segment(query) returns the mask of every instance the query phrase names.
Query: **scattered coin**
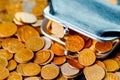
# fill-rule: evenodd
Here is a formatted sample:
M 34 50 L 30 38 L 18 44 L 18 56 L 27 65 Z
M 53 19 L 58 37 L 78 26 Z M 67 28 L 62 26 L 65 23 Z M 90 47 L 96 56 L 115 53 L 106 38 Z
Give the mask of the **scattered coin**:
M 56 56 L 55 58 L 54 56 L 52 63 L 56 64 L 57 65 L 61 65 L 65 63 L 66 59 L 66 57 L 64 56 Z
M 17 62 L 13 59 L 9 61 L 8 64 L 7 69 L 10 71 L 14 70 L 17 66 Z
M 49 65 L 45 65 L 43 68 L 42 66 L 41 75 L 44 79 L 50 79 L 48 80 L 52 79 L 55 79 L 59 74 L 59 70 L 58 66 L 57 66 L 53 64 L 47 64 Z M 51 73 L 52 73 L 52 74 L 51 75 Z
M 38 64 L 34 63 L 27 63 L 24 67 L 23 69 L 23 73 L 27 76 L 34 76 L 39 74 L 41 70 L 41 68 Z
M 118 76 L 114 73 L 106 73 L 106 75 L 104 79 L 102 80 L 118 80 Z
M 92 50 L 85 48 L 87 49 L 83 49 L 83 50 L 79 52 L 78 57 L 78 59 L 79 63 L 83 65 L 84 66 L 89 66 L 93 64 L 95 62 L 96 58 L 95 54 Z
M 51 49 L 55 55 L 59 56 L 63 56 L 64 55 L 65 47 L 64 46 L 60 44 L 55 42 L 55 43 L 52 44 Z
M 15 72 L 10 72 L 9 76 L 8 76 L 7 80 L 23 80 L 22 76 L 16 72 L 14 71 Z
M 0 49 L 0 55 L 1 55 L 7 58 L 7 60 L 11 60 L 9 59 L 13 58 L 13 53 L 11 53 L 4 49 Z
M 3 40 L 2 43 L 2 47 L 6 50 L 7 50 L 12 53 L 16 53 L 21 49 L 25 47 L 24 44 L 17 39 L 15 38 L 7 38 Z
M 15 55 L 14 57 L 17 62 L 20 63 L 25 63 L 29 61 L 34 57 L 34 53 L 29 49 L 28 48 L 24 48 L 20 50 L 19 50 Z
M 110 51 L 113 47 L 112 42 L 101 42 L 97 41 L 97 43 L 95 45 L 95 49 L 100 52 L 105 52 L 103 53 Z
M 0 66 L 0 79 L 3 80 L 9 76 L 9 70 L 6 68 L 2 66 Z
M 81 48 L 82 50 L 85 44 L 85 43 L 83 39 L 83 38 L 77 35 L 73 35 L 71 36 L 66 40 L 65 44 L 67 49 L 72 52 L 76 52 L 81 50 Z
M 51 52 L 48 50 L 42 50 L 38 51 L 35 55 L 35 57 L 34 62 L 40 64 L 45 62 L 49 60 L 51 56 Z
M 112 59 L 107 59 L 102 62 L 105 64 L 107 72 L 108 71 L 109 72 L 113 72 L 118 70 L 119 69 L 119 65 L 118 62 Z
M 104 78 L 105 74 L 105 70 L 100 66 L 96 64 L 95 64 L 91 66 L 89 66 L 84 68 L 83 72 L 87 80 L 102 80 Z
M 17 27 L 14 23 L 10 22 L 4 22 L 6 23 L 1 23 L 0 26 L 0 36 L 1 38 L 8 37 L 9 37 L 15 34 L 17 30 Z
M 8 62 L 7 58 L 1 55 L 0 56 L 0 66 L 5 67 L 7 67 L 8 63 Z
M 34 36 L 35 37 L 40 37 L 38 31 L 37 33 L 37 29 L 36 31 L 32 26 L 26 25 L 22 26 L 17 30 L 17 36 L 20 41 L 25 42 L 30 38 Z
M 26 41 L 25 46 L 33 51 L 37 51 L 43 48 L 45 43 L 43 39 L 40 37 L 38 37 L 34 36 L 36 37 L 31 37 L 27 40 Z

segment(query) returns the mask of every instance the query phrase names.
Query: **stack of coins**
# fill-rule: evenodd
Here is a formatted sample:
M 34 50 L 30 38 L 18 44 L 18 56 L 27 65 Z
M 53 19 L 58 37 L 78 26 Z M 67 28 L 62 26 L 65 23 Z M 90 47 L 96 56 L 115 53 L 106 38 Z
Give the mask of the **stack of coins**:
M 119 80 L 120 78 L 120 71 L 119 73 L 120 65 L 120 53 L 116 53 L 116 55 L 111 58 L 105 58 L 101 60 L 97 57 L 102 56 L 102 57 L 105 55 L 112 52 L 112 51 L 116 45 L 115 44 L 120 40 L 116 40 L 107 42 L 100 42 L 78 33 L 70 29 L 67 29 L 70 31 L 66 34 L 64 33 L 65 27 L 58 23 L 50 20 L 48 24 L 46 24 L 46 31 L 47 31 L 52 35 L 57 38 L 64 41 L 65 45 L 59 43 L 52 40 L 43 34 L 42 34 L 40 30 L 41 26 L 41 21 L 43 20 L 43 16 L 42 13 L 47 3 L 46 0 L 30 0 L 30 1 L 34 1 L 36 3 L 34 7 L 32 8 L 31 12 L 24 12 L 23 9 L 22 5 L 24 1 L 29 1 L 29 0 L 15 0 L 11 1 L 7 0 L 6 1 L 2 0 L 0 2 L 0 80 L 72 80 L 83 73 L 86 79 L 87 80 Z M 69 52 L 66 54 L 64 53 Z

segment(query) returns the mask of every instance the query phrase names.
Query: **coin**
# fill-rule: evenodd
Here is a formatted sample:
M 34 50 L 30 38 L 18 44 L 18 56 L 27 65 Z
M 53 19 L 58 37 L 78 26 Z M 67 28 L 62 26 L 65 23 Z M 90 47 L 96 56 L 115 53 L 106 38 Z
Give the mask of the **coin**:
M 24 63 L 20 64 L 22 63 L 18 64 L 17 66 L 17 69 L 16 70 L 20 75 L 25 76 L 26 76 L 23 72 L 23 68 L 24 68 L 26 64 L 22 64 Z
M 118 62 L 112 59 L 107 59 L 102 62 L 105 64 L 107 72 L 108 71 L 109 72 L 113 72 L 118 70 L 119 69 L 119 65 Z
M 118 76 L 116 74 L 112 73 L 106 73 L 106 75 L 104 79 L 102 80 L 118 80 Z
M 6 68 L 2 66 L 0 66 L 0 79 L 3 80 L 9 76 L 9 70 Z
M 51 56 L 51 52 L 48 50 L 42 50 L 38 51 L 35 55 L 35 57 L 34 62 L 40 64 L 46 62 Z
M 4 49 L 0 49 L 0 55 L 1 55 L 7 58 L 7 60 L 9 60 L 13 57 L 13 53 L 11 53 Z
M 54 56 L 52 63 L 57 64 L 55 65 L 60 65 L 64 63 L 66 61 L 66 57 L 64 56 L 56 56 L 55 58 Z
M 59 56 L 63 56 L 64 55 L 65 47 L 64 46 L 60 44 L 55 42 L 56 43 L 53 43 L 50 49 L 52 50 L 55 55 Z
M 105 74 L 105 70 L 100 66 L 96 64 L 95 64 L 91 66 L 89 66 L 84 68 L 83 72 L 87 80 L 102 80 L 104 78 Z
M 7 80 L 23 80 L 22 76 L 15 71 L 11 72 L 10 73 L 8 77 Z
M 31 50 L 27 48 L 24 48 L 20 50 L 15 54 L 14 59 L 15 57 L 15 60 L 19 63 L 25 63 L 32 59 L 34 56 L 34 54 Z
M 5 67 L 8 65 L 8 61 L 7 58 L 1 55 L 0 56 L 0 66 Z
M 67 49 L 72 52 L 76 52 L 82 50 L 80 49 L 84 49 L 83 48 L 85 44 L 85 43 L 82 37 L 81 37 L 77 35 L 73 35 L 69 37 L 68 38 L 65 43 Z
M 50 50 L 51 55 L 49 59 L 45 62 L 40 64 L 40 65 L 44 65 L 48 64 L 52 61 L 54 57 L 54 53 Z
M 15 34 L 17 30 L 17 27 L 14 23 L 10 22 L 4 22 L 6 23 L 1 23 L 0 26 L 1 26 L 0 29 L 0 37 L 3 37 L 1 38 L 5 37 L 9 37 Z
M 45 43 L 44 40 L 40 37 L 35 37 L 37 36 L 33 37 L 35 36 L 31 37 L 27 40 L 26 41 L 25 46 L 33 51 L 37 51 L 43 48 Z
M 2 43 L 2 47 L 12 53 L 16 53 L 17 52 L 21 49 L 24 48 L 24 44 L 17 39 L 15 38 L 7 38 L 3 40 Z
M 84 66 L 89 66 L 93 64 L 95 62 L 96 58 L 95 53 L 90 49 L 85 48 L 84 50 L 83 48 L 83 50 L 79 52 L 78 57 L 78 59 L 79 63 L 83 65 Z
M 39 74 L 41 70 L 41 66 L 38 65 L 38 64 L 30 62 L 31 63 L 28 63 L 24 66 L 23 71 L 23 73 L 27 76 L 34 76 Z
M 13 59 L 11 59 L 8 63 L 7 69 L 10 71 L 14 70 L 17 66 L 17 62 Z
M 44 66 L 43 66 L 41 70 L 41 76 L 45 79 L 50 79 L 48 80 L 55 79 L 59 74 L 59 70 L 58 66 L 57 66 L 53 64 L 49 64 Z M 51 75 L 51 73 L 52 73 L 52 74 Z
M 34 36 L 35 38 L 35 36 L 38 37 L 39 37 L 39 33 L 36 31 L 38 30 L 36 30 L 32 27 L 28 25 L 23 25 L 25 26 L 21 26 L 17 31 L 17 36 L 20 41 L 26 42 L 27 38 L 28 40 L 29 38 Z
M 101 42 L 97 41 L 96 45 L 95 43 L 95 48 L 97 51 L 105 53 L 106 52 L 110 51 L 113 47 L 112 42 L 108 41 L 110 42 Z

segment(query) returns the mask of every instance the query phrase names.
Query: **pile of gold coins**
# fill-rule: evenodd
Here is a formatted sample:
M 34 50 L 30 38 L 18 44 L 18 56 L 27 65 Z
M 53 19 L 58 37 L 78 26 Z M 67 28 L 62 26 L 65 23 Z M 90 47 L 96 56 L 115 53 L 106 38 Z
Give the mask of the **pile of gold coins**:
M 65 41 L 65 45 L 63 45 L 50 39 L 42 34 L 40 30 L 40 26 L 41 22 L 44 18 L 42 14 L 44 9 L 47 4 L 47 0 L 0 0 L 0 80 L 74 80 L 74 78 L 78 76 L 82 73 L 85 75 L 86 80 L 120 80 L 120 72 L 118 71 L 120 68 L 120 53 L 117 53 L 113 58 L 109 58 L 101 60 L 96 57 L 109 53 L 107 52 L 111 52 L 113 48 L 117 42 L 116 40 L 107 42 L 99 42 L 83 35 L 73 31 L 74 30 L 69 30 L 69 33 L 66 35 L 64 35 L 64 27 L 61 25 L 53 21 L 49 21 L 49 24 L 47 25 L 47 29 L 51 35 L 52 34 L 55 38 L 61 39 Z M 33 1 L 37 4 L 31 9 L 31 12 L 24 12 L 22 7 L 23 1 Z M 64 55 L 67 50 L 70 54 Z

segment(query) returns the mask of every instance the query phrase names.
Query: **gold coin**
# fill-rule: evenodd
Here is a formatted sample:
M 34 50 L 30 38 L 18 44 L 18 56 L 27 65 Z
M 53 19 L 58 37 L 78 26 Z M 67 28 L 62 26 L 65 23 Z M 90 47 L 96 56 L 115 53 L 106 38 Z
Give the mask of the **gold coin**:
M 27 40 L 25 44 L 27 48 L 31 49 L 33 51 L 37 51 L 43 48 L 45 43 L 44 44 L 44 40 L 40 37 L 35 37 L 37 36 L 33 37 L 32 37 Z
M 65 43 L 67 49 L 72 52 L 76 52 L 81 50 L 81 48 L 82 50 L 85 44 L 84 39 L 81 37 L 77 35 L 73 35 L 69 37 L 68 38 Z
M 106 73 L 106 75 L 104 79 L 102 80 L 118 80 L 118 76 L 116 74 L 112 73 Z
M 118 70 L 119 69 L 119 65 L 118 62 L 112 59 L 107 59 L 102 62 L 105 64 L 107 72 L 108 71 L 109 72 L 113 72 Z
M 105 75 L 105 71 L 102 67 L 97 65 L 98 64 L 94 64 L 94 65 L 87 67 L 84 68 L 83 72 L 87 80 L 102 80 L 103 79 Z
M 1 23 L 0 26 L 1 26 L 0 29 L 0 37 L 9 37 L 15 34 L 17 30 L 17 27 L 14 23 L 10 22 L 4 22 L 6 23 Z
M 28 25 L 27 25 L 20 27 L 17 32 L 17 35 L 18 39 L 24 42 L 26 42 L 29 38 L 34 37 L 39 37 L 39 33 L 36 31 L 38 30 L 36 30 L 32 27 Z
M 10 71 L 14 70 L 17 66 L 17 62 L 13 59 L 9 61 L 8 64 L 7 69 Z
M 46 62 L 39 64 L 41 65 L 45 65 L 51 62 L 52 62 L 52 61 L 54 57 L 54 54 L 51 50 L 50 52 L 50 57 Z
M 63 56 L 64 55 L 65 47 L 62 45 L 58 43 L 53 43 L 50 49 L 51 49 L 54 54 L 58 56 Z
M 17 52 L 21 49 L 24 48 L 24 44 L 17 39 L 15 38 L 7 38 L 3 40 L 2 43 L 2 47 L 12 53 L 16 53 Z
M 79 63 L 85 66 L 87 66 L 91 65 L 95 62 L 96 58 L 95 54 L 92 50 L 85 48 L 87 49 L 83 49 L 83 50 L 79 52 L 78 57 L 78 59 Z
M 23 73 L 23 69 L 26 65 L 27 64 L 23 64 L 19 63 L 21 64 L 17 65 L 17 69 L 16 70 L 20 75 L 25 76 L 27 76 Z
M 9 60 L 13 57 L 13 53 L 11 53 L 4 49 L 0 49 L 0 55 L 1 55 L 7 58 L 7 60 Z
M 107 52 L 111 50 L 113 48 L 112 43 L 113 42 L 100 42 L 97 41 L 96 45 L 95 43 L 95 49 L 100 52 Z
M 25 63 L 32 59 L 34 56 L 34 54 L 30 49 L 24 48 L 20 50 L 15 54 L 15 56 L 14 57 L 17 62 L 20 63 Z
M 49 64 L 44 66 L 43 66 L 41 70 L 41 75 L 44 79 L 48 79 L 51 80 L 56 78 L 59 74 L 59 70 L 58 66 L 57 66 L 53 64 Z
M 9 70 L 6 68 L 2 66 L 0 66 L 0 79 L 3 80 L 9 76 Z
M 15 71 L 14 71 L 10 73 L 7 79 L 8 80 L 23 80 L 22 76 Z
M 34 62 L 40 64 L 46 62 L 51 56 L 51 52 L 48 50 L 41 50 L 37 52 L 35 56 Z
M 54 57 L 52 63 L 57 64 L 55 65 L 60 65 L 64 63 L 65 63 L 66 59 L 66 58 L 67 57 L 63 56 L 56 57 L 58 56 Z
M 6 67 L 8 65 L 8 61 L 7 58 L 1 55 L 0 56 L 0 66 Z
M 23 73 L 28 76 L 34 76 L 39 74 L 41 70 L 41 68 L 38 64 L 34 63 L 27 63 L 24 67 L 23 69 Z

